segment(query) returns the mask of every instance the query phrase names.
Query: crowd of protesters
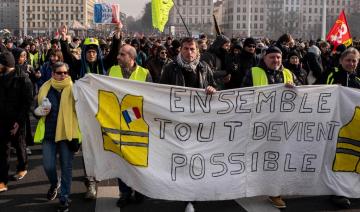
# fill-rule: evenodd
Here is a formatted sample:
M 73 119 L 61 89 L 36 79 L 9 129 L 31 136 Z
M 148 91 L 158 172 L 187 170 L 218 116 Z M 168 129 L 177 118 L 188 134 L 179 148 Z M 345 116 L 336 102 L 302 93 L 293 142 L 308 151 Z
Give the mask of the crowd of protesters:
M 45 37 L 31 38 L 17 38 L 9 35 L 0 38 L 0 181 L 0 192 L 6 192 L 8 180 L 21 180 L 27 173 L 29 146 L 33 145 L 33 140 L 43 143 L 43 166 L 51 184 L 46 197 L 51 200 L 55 199 L 60 189 L 60 211 L 69 211 L 70 199 L 72 163 L 73 155 L 81 145 L 76 126 L 69 130 L 67 126 L 77 124 L 76 112 L 71 91 L 72 83 L 90 73 L 105 75 L 139 81 L 202 88 L 210 94 L 220 90 L 280 83 L 286 84 L 289 88 L 299 85 L 324 84 L 338 84 L 349 87 L 360 88 L 360 69 L 358 65 L 360 42 L 355 40 L 352 47 L 347 47 L 343 44 L 334 46 L 326 41 L 294 39 L 290 34 L 284 34 L 277 40 L 246 38 L 229 38 L 225 35 L 218 35 L 212 40 L 205 35 L 200 35 L 198 39 L 165 37 L 133 37 L 121 35 L 120 26 L 117 26 L 112 36 L 107 38 L 88 37 L 83 39 L 69 36 L 65 25 L 59 29 L 59 36 L 50 39 Z M 142 195 L 132 189 L 119 179 L 119 188 L 122 194 L 117 204 L 121 207 L 141 201 Z M 85 197 L 89 199 L 96 199 L 96 179 L 85 174 L 87 190 Z M 18 162 L 15 174 L 8 178 L 10 154 L 11 147 L 15 149 Z M 346 209 L 351 203 L 347 197 L 332 196 L 333 202 Z M 57 148 L 61 157 L 61 181 L 56 177 L 56 154 Z M 287 204 L 278 196 L 268 198 L 277 208 L 285 208 Z M 45 97 L 51 102 L 51 109 L 43 109 L 42 113 L 34 113 L 34 109 L 41 106 Z M 40 120 L 34 137 L 29 118 L 33 115 Z M 38 134 L 39 128 L 43 128 L 43 135 Z

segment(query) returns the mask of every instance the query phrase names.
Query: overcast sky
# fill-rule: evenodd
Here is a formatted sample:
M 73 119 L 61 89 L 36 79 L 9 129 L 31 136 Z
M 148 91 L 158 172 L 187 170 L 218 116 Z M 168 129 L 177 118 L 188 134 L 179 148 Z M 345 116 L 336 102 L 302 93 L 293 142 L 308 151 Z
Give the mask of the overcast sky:
M 143 11 L 144 8 L 146 3 L 152 1 L 150 0 L 109 0 L 108 2 L 116 3 L 120 4 L 120 10 L 125 13 L 129 16 L 137 17 L 140 15 L 142 15 Z
M 132 16 L 136 18 L 142 15 L 144 7 L 146 3 L 152 1 L 150 0 L 108 0 L 109 2 L 118 3 L 120 4 L 120 9 L 121 11 L 126 13 L 128 16 Z M 216 0 L 214 0 L 215 3 Z

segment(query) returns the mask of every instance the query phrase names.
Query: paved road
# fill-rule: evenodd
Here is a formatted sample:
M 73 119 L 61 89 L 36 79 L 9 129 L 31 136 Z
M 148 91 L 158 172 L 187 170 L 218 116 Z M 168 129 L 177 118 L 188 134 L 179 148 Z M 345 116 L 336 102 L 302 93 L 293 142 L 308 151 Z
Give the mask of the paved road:
M 10 182 L 8 191 L 0 194 L 0 212 L 49 212 L 56 211 L 58 200 L 50 201 L 46 200 L 46 194 L 49 187 L 49 184 L 42 167 L 41 146 L 33 146 L 33 153 L 30 157 L 29 172 L 24 179 L 17 182 Z M 71 211 L 78 212 L 105 212 L 120 211 L 115 205 L 119 194 L 116 184 L 116 180 L 107 180 L 99 183 L 98 192 L 98 197 L 96 201 L 87 201 L 83 198 L 85 190 L 83 183 L 83 178 L 84 174 L 82 166 L 82 158 L 81 153 L 75 156 L 73 169 L 72 200 Z M 245 198 L 236 200 L 228 201 L 196 202 L 195 207 L 197 212 L 243 212 L 247 211 L 252 212 L 277 212 L 278 210 L 272 207 L 265 197 L 257 197 L 253 198 Z M 331 204 L 328 196 L 319 196 L 317 197 L 285 197 L 288 207 L 285 211 L 295 212 L 328 211 L 360 211 L 360 200 L 354 200 L 351 210 L 340 210 Z M 158 200 L 147 198 L 141 205 L 132 205 L 121 210 L 123 212 L 183 212 L 185 207 L 185 202 Z M 15 170 L 16 160 L 15 155 L 12 156 L 11 170 Z

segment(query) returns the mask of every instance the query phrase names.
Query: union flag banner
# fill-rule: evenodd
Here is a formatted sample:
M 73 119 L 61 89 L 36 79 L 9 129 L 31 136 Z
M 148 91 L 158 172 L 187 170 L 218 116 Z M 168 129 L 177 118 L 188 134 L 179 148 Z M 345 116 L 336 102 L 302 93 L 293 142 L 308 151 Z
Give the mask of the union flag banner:
M 349 46 L 352 44 L 352 40 L 349 27 L 346 18 L 345 13 L 346 12 L 342 11 L 339 16 L 332 28 L 328 34 L 326 38 L 331 43 L 332 43 L 335 47 L 341 44 L 343 44 L 347 46 Z
M 172 0 L 152 0 L 152 23 L 153 27 L 159 29 L 159 31 L 163 32 L 166 23 L 167 23 L 169 15 L 169 13 L 174 4 Z

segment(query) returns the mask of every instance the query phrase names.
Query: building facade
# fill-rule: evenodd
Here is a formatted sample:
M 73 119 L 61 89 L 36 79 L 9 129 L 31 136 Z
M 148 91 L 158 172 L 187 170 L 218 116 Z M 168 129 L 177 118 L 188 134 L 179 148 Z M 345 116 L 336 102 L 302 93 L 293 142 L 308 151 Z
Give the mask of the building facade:
M 25 34 L 40 35 L 52 35 L 60 26 L 64 24 L 69 25 L 75 20 L 79 22 L 84 26 L 88 28 L 93 27 L 94 0 L 18 0 L 19 10 L 19 14 L 18 18 L 20 33 L 21 35 Z
M 229 36 L 246 37 L 250 26 L 250 35 L 254 37 L 261 37 L 266 36 L 276 40 L 283 33 L 288 32 L 296 37 L 300 37 L 306 39 L 316 39 L 321 37 L 322 23 L 322 16 L 324 5 L 324 0 L 225 0 L 222 7 L 223 15 L 221 26 L 224 30 L 225 34 Z M 327 33 L 342 10 L 348 15 L 349 13 L 354 11 L 354 6 L 360 4 L 358 0 L 326 0 L 326 27 Z M 250 23 L 248 22 L 250 18 Z
M 213 25 L 213 0 L 174 0 L 175 4 L 170 13 L 169 17 L 168 26 L 175 26 L 175 36 L 188 36 L 188 33 L 184 25 L 184 22 L 189 32 L 192 36 L 196 36 L 202 33 L 212 34 Z
M 0 0 L 0 30 L 3 29 L 7 29 L 13 33 L 18 33 L 19 27 L 19 1 L 9 0 Z

